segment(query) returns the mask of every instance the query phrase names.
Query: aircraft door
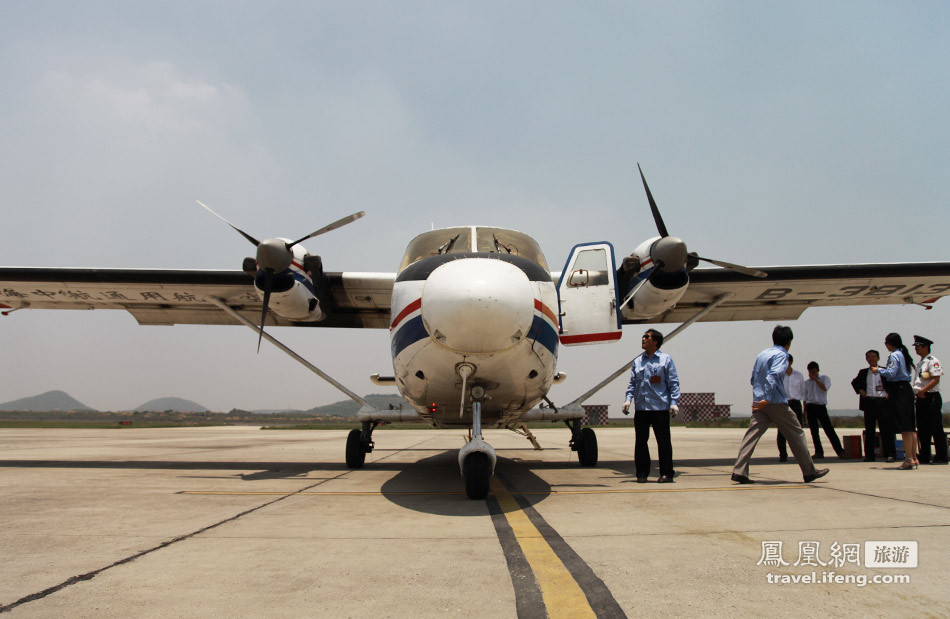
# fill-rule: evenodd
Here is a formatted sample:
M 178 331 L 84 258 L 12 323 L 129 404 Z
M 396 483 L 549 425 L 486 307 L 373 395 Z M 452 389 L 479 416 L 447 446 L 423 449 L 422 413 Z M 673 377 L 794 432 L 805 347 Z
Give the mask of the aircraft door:
M 572 249 L 558 284 L 560 327 L 560 343 L 566 345 L 578 345 L 615 342 L 622 337 L 621 321 L 618 309 L 613 247 L 610 243 L 600 242 L 577 245 Z

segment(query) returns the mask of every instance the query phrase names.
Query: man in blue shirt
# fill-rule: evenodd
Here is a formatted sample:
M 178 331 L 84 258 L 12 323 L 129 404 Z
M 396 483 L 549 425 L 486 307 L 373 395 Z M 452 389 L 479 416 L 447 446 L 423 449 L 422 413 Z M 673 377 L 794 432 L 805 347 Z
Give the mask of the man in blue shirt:
M 641 345 L 644 352 L 633 363 L 630 380 L 622 410 L 627 414 L 634 403 L 635 417 L 635 463 L 637 482 L 642 484 L 647 481 L 651 467 L 651 462 L 648 444 L 650 428 L 653 428 L 657 444 L 660 472 L 658 483 L 672 483 L 674 475 L 670 429 L 670 418 L 678 413 L 678 402 L 680 397 L 679 380 L 672 358 L 659 350 L 664 335 L 654 329 L 648 329 L 642 337 Z
M 773 346 L 760 353 L 756 359 L 751 378 L 753 390 L 752 416 L 749 427 L 743 439 L 731 479 L 741 484 L 755 483 L 749 477 L 749 461 L 758 442 L 773 422 L 786 439 L 801 469 L 805 483 L 809 483 L 827 474 L 829 469 L 816 469 L 808 451 L 802 428 L 795 414 L 788 406 L 784 383 L 784 378 L 788 363 L 788 352 L 793 336 L 791 328 L 779 325 L 775 327 L 772 334 Z

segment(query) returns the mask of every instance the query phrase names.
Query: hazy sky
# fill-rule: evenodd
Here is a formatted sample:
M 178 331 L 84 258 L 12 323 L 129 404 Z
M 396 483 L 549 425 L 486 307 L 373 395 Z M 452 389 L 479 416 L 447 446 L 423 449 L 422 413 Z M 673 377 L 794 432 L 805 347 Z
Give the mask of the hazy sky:
M 517 229 L 535 236 L 556 271 L 575 242 L 608 240 L 622 256 L 656 232 L 635 166 L 641 162 L 669 229 L 703 255 L 751 265 L 947 260 L 950 79 L 950 4 L 943 2 L 363 2 L 121 1 L 57 2 L 8 0 L 0 5 L 0 187 L 4 231 L 0 265 L 238 269 L 253 247 L 194 203 L 198 198 L 256 237 L 299 237 L 353 211 L 366 210 L 366 218 L 304 244 L 331 270 L 394 271 L 409 239 L 433 226 L 484 224 Z M 344 397 L 267 343 L 255 354 L 256 336 L 245 327 L 140 327 L 127 312 L 53 312 L 36 310 L 0 318 L 0 402 L 61 388 L 95 409 L 130 408 L 161 395 L 192 399 L 211 409 L 311 407 Z M 928 311 L 912 306 L 860 309 L 811 309 L 794 323 L 797 366 L 815 358 L 832 378 L 832 408 L 856 407 L 849 381 L 889 331 L 930 336 L 936 355 L 950 358 L 950 300 Z M 684 391 L 716 391 L 719 400 L 745 415 L 751 395 L 748 380 L 754 355 L 770 343 L 771 322 L 697 324 L 664 348 L 678 364 Z M 284 329 L 271 332 L 357 392 L 380 392 L 367 376 L 392 373 L 387 330 Z M 563 404 L 638 353 L 641 326 L 630 326 L 619 344 L 561 349 L 559 366 L 570 378 L 549 395 Z M 590 401 L 619 406 L 627 381 L 624 377 Z

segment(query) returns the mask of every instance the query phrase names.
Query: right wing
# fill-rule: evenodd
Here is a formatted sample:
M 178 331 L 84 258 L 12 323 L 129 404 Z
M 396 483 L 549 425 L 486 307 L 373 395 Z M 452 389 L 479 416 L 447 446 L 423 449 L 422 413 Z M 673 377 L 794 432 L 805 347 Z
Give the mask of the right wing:
M 242 271 L 0 267 L 0 308 L 5 312 L 21 309 L 115 309 L 128 311 L 142 325 L 203 324 L 238 325 L 237 321 L 207 299 L 214 297 L 222 300 L 254 323 L 260 320 L 262 305 L 253 285 L 253 277 Z M 271 312 L 267 316 L 267 326 L 349 327 L 354 328 L 389 328 L 391 295 L 395 273 L 327 273 L 333 304 L 326 319 L 320 322 L 292 322 Z
M 672 309 L 646 321 L 652 323 L 686 321 L 722 294 L 733 294 L 700 320 L 704 321 L 795 320 L 809 307 L 905 304 L 925 305 L 950 294 L 950 262 L 930 262 L 926 263 L 903 263 L 757 267 L 768 274 L 766 278 L 755 278 L 727 269 L 698 269 L 691 271 L 687 291 Z

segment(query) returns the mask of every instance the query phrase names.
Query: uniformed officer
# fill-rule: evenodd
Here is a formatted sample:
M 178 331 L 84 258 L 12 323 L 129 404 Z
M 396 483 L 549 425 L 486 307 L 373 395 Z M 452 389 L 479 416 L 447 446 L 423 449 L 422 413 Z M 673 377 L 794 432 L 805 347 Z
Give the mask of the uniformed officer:
M 932 340 L 915 334 L 913 344 L 917 355 L 921 357 L 915 369 L 912 387 L 915 394 L 916 418 L 918 431 L 919 459 L 920 463 L 948 464 L 948 448 L 946 432 L 943 427 L 942 412 L 942 398 L 938 387 L 943 372 L 940 362 L 931 353 Z M 931 458 L 931 439 L 934 444 L 934 456 Z

